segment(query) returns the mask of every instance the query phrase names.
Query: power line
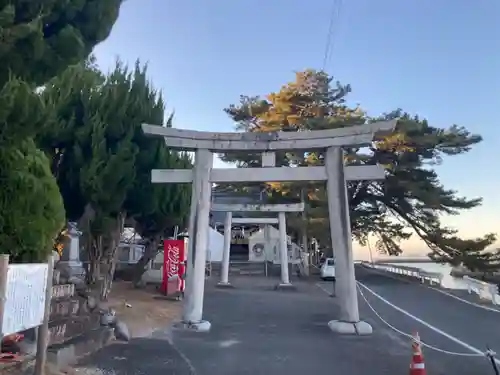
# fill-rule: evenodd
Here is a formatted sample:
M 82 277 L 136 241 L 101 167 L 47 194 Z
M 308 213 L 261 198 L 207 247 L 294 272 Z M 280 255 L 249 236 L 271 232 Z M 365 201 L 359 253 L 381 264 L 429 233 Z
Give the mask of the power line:
M 333 4 L 332 9 L 330 15 L 329 24 L 324 54 L 322 68 L 322 70 L 325 70 L 326 66 L 329 61 L 331 57 L 331 53 L 333 52 L 335 39 L 335 34 L 339 21 L 341 11 L 342 7 L 342 0 L 333 0 Z

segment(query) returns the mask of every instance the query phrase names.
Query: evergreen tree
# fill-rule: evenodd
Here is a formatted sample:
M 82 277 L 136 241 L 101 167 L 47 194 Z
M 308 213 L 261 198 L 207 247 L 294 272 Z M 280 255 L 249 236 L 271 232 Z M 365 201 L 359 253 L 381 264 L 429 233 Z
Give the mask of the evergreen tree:
M 43 153 L 38 150 L 33 140 L 40 130 L 54 121 L 51 103 L 44 103 L 36 88 L 69 66 L 85 58 L 95 45 L 106 38 L 117 17 L 121 0 L 103 1 L 30 0 L 26 1 L 0 1 L 0 166 L 0 213 L 0 248 L 11 254 L 14 261 L 40 261 L 52 250 L 52 243 L 65 221 L 63 204 L 56 182 L 51 173 L 49 161 Z
M 83 240 L 90 262 L 88 280 L 93 283 L 100 275 L 100 264 L 106 260 L 110 270 L 126 217 L 126 213 L 123 206 L 129 189 L 135 178 L 135 158 L 137 154 L 137 147 L 132 143 L 138 119 L 132 116 L 145 104 L 140 100 L 142 92 L 133 89 L 133 74 L 119 63 L 109 75 L 103 75 L 88 61 L 72 67 L 46 85 L 43 95 L 46 102 L 54 103 L 58 120 L 39 137 L 38 142 L 52 159 L 51 164 L 62 194 L 68 217 L 71 221 L 77 221 L 84 232 Z
M 138 285 L 145 270 L 145 266 L 153 259 L 162 247 L 161 242 L 173 234 L 175 226 L 179 226 L 182 230 L 186 225 L 189 212 L 191 193 L 191 184 L 151 184 L 151 169 L 183 169 L 192 168 L 192 161 L 188 154 L 175 152 L 168 150 L 163 139 L 155 137 L 146 137 L 142 134 L 138 134 L 136 141 L 139 147 L 139 153 L 136 160 L 136 166 L 137 174 L 132 188 L 128 195 L 126 204 L 127 210 L 133 219 L 135 229 L 145 242 L 145 252 L 135 267 L 134 278 L 134 283 Z M 171 127 L 173 115 L 168 118 L 165 125 Z M 152 123 L 161 124 L 163 120 L 159 118 Z
M 14 78 L 0 87 L 0 246 L 3 251 L 11 255 L 11 261 L 16 262 L 42 261 L 51 252 L 53 239 L 64 224 L 64 211 L 57 185 L 50 172 L 47 159 L 43 153 L 38 150 L 31 137 L 36 126 L 42 126 L 50 119 L 41 101 L 32 91 L 28 84 Z
M 233 105 L 225 110 L 237 124 L 237 129 L 250 132 L 289 131 L 304 131 L 339 128 L 362 124 L 372 121 L 399 118 L 395 134 L 374 142 L 370 148 L 346 148 L 346 165 L 383 164 L 386 171 L 386 181 L 357 181 L 348 183 L 353 236 L 362 244 L 366 244 L 369 234 L 377 237 L 376 247 L 381 252 L 393 255 L 401 253 L 401 241 L 408 239 L 415 233 L 425 242 L 431 251 L 429 255 L 436 260 L 453 263 L 461 262 L 465 264 L 480 263 L 492 255 L 484 250 L 496 240 L 492 233 L 476 239 L 459 239 L 456 230 L 441 225 L 440 216 L 444 214 L 453 215 L 481 204 L 481 199 L 468 199 L 458 196 L 455 191 L 444 188 L 432 166 L 442 162 L 443 157 L 462 154 L 481 141 L 481 137 L 470 133 L 464 128 L 455 126 L 445 129 L 433 127 L 425 120 L 398 110 L 384 115 L 376 119 L 370 118 L 359 108 L 349 108 L 345 103 L 346 96 L 350 91 L 350 87 L 332 83 L 332 79 L 323 72 L 308 70 L 296 74 L 296 80 L 282 87 L 279 92 L 268 95 L 266 99 L 242 96 L 238 105 Z M 324 184 L 311 182 L 268 184 L 271 197 L 287 197 L 299 200 L 301 193 L 306 193 L 309 236 L 316 237 L 325 245 L 329 244 L 328 216 Z M 324 152 L 289 153 L 283 152 L 277 154 L 277 165 L 292 166 L 304 166 L 323 165 Z M 223 161 L 235 163 L 240 167 L 258 166 L 260 161 L 259 155 L 228 154 L 223 156 Z M 291 220 L 292 225 L 300 226 L 303 220 Z
M 118 16 L 122 0 L 23 0 L 11 1 L 0 1 L 0 79 L 0 85 L 5 84 L 11 75 L 31 84 L 42 85 L 49 79 L 64 71 L 68 66 L 78 63 L 87 58 L 94 46 L 107 38 Z
M 188 211 L 185 197 L 191 195 L 186 187 L 171 185 L 152 185 L 151 180 L 151 169 L 185 167 L 189 165 L 189 158 L 169 151 L 162 141 L 144 136 L 141 123 L 164 123 L 164 103 L 161 94 L 153 88 L 147 78 L 147 69 L 138 62 L 132 70 L 118 61 L 113 71 L 103 76 L 91 61 L 72 67 L 47 85 L 43 95 L 47 102 L 55 103 L 59 122 L 55 123 L 39 138 L 39 142 L 52 159 L 52 169 L 60 187 L 69 219 L 79 222 L 86 235 L 84 242 L 92 266 L 88 281 L 95 282 L 100 272 L 99 266 L 103 261 L 108 265 L 105 276 L 107 286 L 100 297 L 105 298 L 109 291 L 114 270 L 117 248 L 126 218 L 134 219 L 141 235 L 151 242 L 158 241 L 171 226 L 183 221 Z

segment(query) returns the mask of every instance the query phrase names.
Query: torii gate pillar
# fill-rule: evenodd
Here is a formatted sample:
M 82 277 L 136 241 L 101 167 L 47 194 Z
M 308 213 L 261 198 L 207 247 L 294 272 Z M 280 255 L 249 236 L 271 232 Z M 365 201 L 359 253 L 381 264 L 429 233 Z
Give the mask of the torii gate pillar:
M 205 279 L 205 275 L 206 257 L 208 245 L 209 231 L 209 219 L 212 185 L 210 181 L 210 174 L 213 163 L 213 153 L 206 149 L 200 149 L 196 151 L 192 187 L 191 208 L 189 225 L 188 258 L 187 276 L 182 318 L 182 323 L 198 331 L 209 331 L 211 327 L 210 322 L 202 319 L 203 315 L 203 306 Z
M 368 334 L 372 333 L 372 327 L 367 323 L 360 321 L 357 294 L 357 290 L 353 257 L 348 198 L 344 172 L 344 157 L 342 148 L 327 148 L 325 161 L 327 173 L 327 191 L 330 227 L 332 246 L 336 261 L 335 268 L 336 275 L 335 290 L 337 298 L 341 301 L 339 319 L 330 321 L 328 325 L 334 332 L 356 334 Z
M 221 271 L 221 279 L 218 286 L 223 287 L 231 287 L 228 276 L 229 272 L 230 243 L 231 237 L 231 228 L 233 221 L 240 224 L 244 223 L 249 224 L 279 224 L 279 245 L 281 269 L 281 283 L 277 285 L 276 289 L 288 289 L 292 287 L 289 276 L 288 247 L 287 241 L 285 212 L 300 212 L 304 211 L 304 203 L 282 204 L 212 204 L 212 205 L 212 211 L 222 212 L 226 212 L 226 216 L 224 230 L 224 247 Z M 232 219 L 232 212 L 274 212 L 278 213 L 278 218 L 240 218 Z M 266 239 L 269 233 L 265 233 Z
M 230 288 L 229 277 L 230 253 L 231 242 L 232 236 L 232 212 L 226 212 L 224 226 L 224 243 L 222 263 L 221 270 L 221 277 L 220 281 L 218 285 L 222 287 L 226 286 Z
M 279 225 L 279 247 L 280 255 L 281 277 L 281 282 L 277 287 L 286 288 L 291 285 L 289 276 L 288 247 L 286 229 L 286 220 L 284 212 L 279 212 L 278 217 Z

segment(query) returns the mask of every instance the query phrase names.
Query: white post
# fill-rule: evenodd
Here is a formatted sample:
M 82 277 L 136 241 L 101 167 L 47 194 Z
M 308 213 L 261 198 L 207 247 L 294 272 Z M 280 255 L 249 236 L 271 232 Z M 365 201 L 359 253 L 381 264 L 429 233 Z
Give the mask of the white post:
M 199 331 L 208 331 L 210 328 L 210 322 L 202 320 L 205 279 L 205 271 L 208 242 L 209 220 L 212 187 L 210 181 L 210 173 L 213 163 L 213 153 L 205 149 L 198 149 L 196 153 L 194 169 L 193 189 L 191 207 L 189 233 L 188 260 L 186 291 L 186 297 L 183 308 L 183 323 L 187 324 L 191 327 Z
M 226 212 L 224 227 L 224 243 L 222 263 L 221 272 L 221 277 L 220 281 L 219 286 L 229 286 L 230 284 L 228 279 L 229 273 L 230 254 L 231 238 L 232 216 L 232 212 Z
M 279 212 L 278 221 L 279 219 L 279 249 L 280 253 L 281 273 L 281 285 L 286 285 L 290 284 L 289 276 L 288 261 L 288 250 L 286 230 L 286 221 L 284 212 Z
M 329 322 L 329 327 L 334 331 L 342 333 L 369 334 L 373 331 L 368 323 L 360 322 L 357 295 L 357 291 L 353 258 L 348 197 L 344 171 L 343 150 L 338 147 L 329 147 L 326 152 L 327 186 L 328 202 L 332 247 L 335 256 L 336 286 L 335 284 L 336 295 L 339 300 L 340 313 L 339 320 Z
M 34 375 L 45 375 L 45 367 L 47 360 L 47 349 L 49 338 L 49 322 L 51 305 L 53 280 L 54 262 L 54 256 L 50 255 L 47 260 L 48 266 L 47 278 L 45 294 L 45 303 L 43 320 L 41 325 L 37 327 L 37 346 L 35 367 L 34 371 Z

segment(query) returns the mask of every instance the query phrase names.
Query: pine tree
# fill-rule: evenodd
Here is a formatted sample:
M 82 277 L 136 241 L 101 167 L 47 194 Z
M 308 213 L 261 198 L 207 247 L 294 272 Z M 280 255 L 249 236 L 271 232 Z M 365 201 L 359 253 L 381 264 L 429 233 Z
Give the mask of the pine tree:
M 456 230 L 443 226 L 440 220 L 442 214 L 454 215 L 481 204 L 481 199 L 467 199 L 458 196 L 455 191 L 444 188 L 432 166 L 442 162 L 444 156 L 451 156 L 464 153 L 482 140 L 479 135 L 470 134 L 466 129 L 456 126 L 445 129 L 433 127 L 425 120 L 397 110 L 374 119 L 369 117 L 359 108 L 350 108 L 344 103 L 350 87 L 335 83 L 326 73 L 309 70 L 296 74 L 296 80 L 282 87 L 279 92 L 268 95 L 266 99 L 242 96 L 238 105 L 232 105 L 224 111 L 237 123 L 237 129 L 250 132 L 287 131 L 304 131 L 339 128 L 362 124 L 372 121 L 399 118 L 395 134 L 373 143 L 369 149 L 347 148 L 345 160 L 347 165 L 382 164 L 387 172 L 385 181 L 348 182 L 353 237 L 365 245 L 369 236 L 376 236 L 378 251 L 394 255 L 401 253 L 401 242 L 409 238 L 415 233 L 425 242 L 431 251 L 429 255 L 436 260 L 450 262 L 462 261 L 466 264 L 480 261 L 490 256 L 484 250 L 496 240 L 494 234 L 488 234 L 481 238 L 464 240 L 458 237 Z M 324 184 L 311 182 L 268 184 L 271 197 L 286 197 L 299 199 L 301 192 L 306 192 L 309 236 L 318 238 L 325 247 L 329 244 L 328 216 Z M 277 165 L 292 166 L 323 165 L 324 156 L 322 152 L 294 153 L 282 152 L 277 155 Z M 235 163 L 242 168 L 260 165 L 259 155 L 228 154 L 223 156 L 223 161 Z M 301 226 L 302 220 L 292 220 L 292 225 Z

